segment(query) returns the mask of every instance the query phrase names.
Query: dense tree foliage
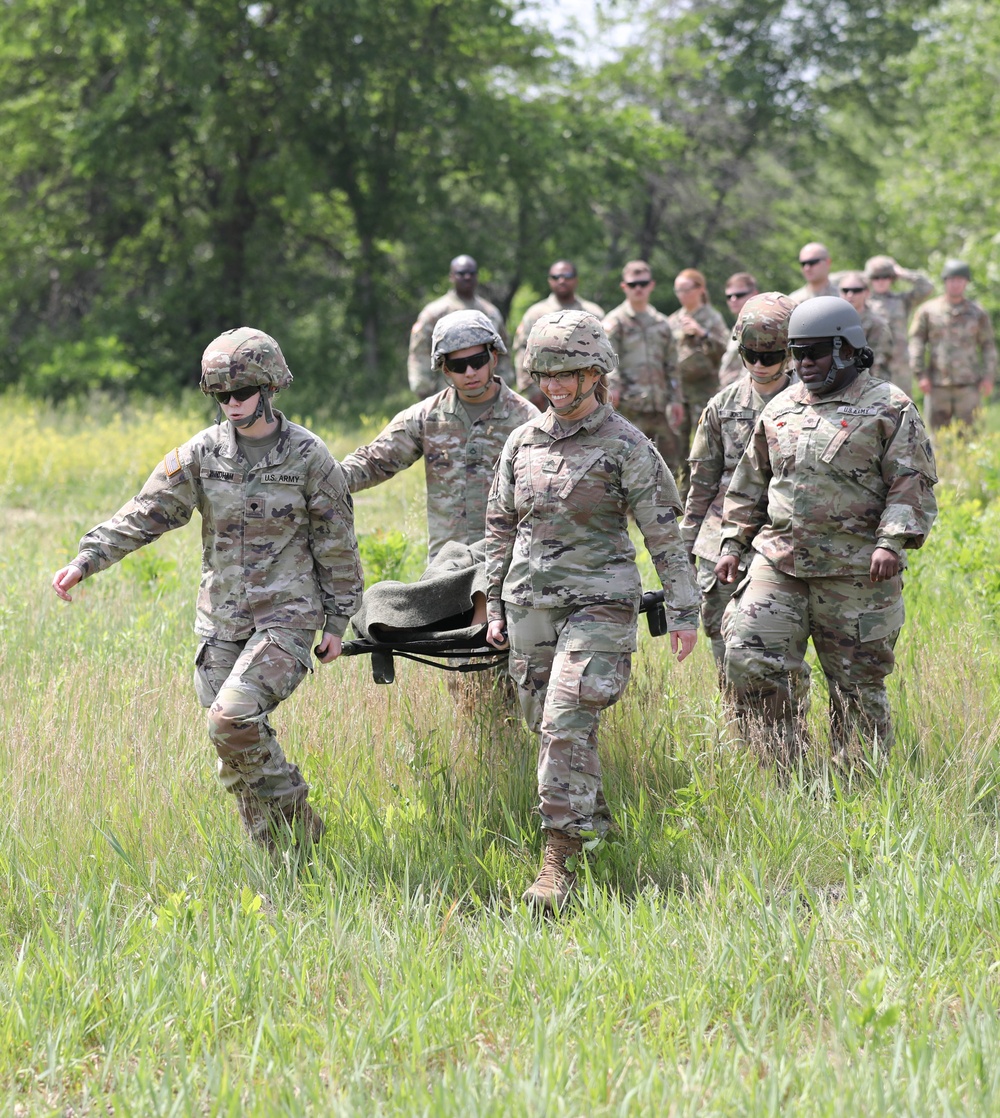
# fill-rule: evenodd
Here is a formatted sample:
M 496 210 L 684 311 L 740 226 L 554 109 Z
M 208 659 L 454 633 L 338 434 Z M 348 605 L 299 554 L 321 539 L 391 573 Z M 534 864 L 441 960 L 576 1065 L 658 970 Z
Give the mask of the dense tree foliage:
M 9 0 L 0 7 L 0 261 L 0 325 L 7 355 L 0 378 L 49 394 L 114 382 L 158 389 L 193 382 L 199 350 L 220 328 L 250 321 L 277 334 L 316 404 L 352 411 L 403 389 L 406 331 L 423 301 L 443 290 L 448 258 L 464 250 L 478 256 L 486 292 L 508 313 L 543 287 L 546 264 L 560 254 L 580 260 L 586 294 L 617 302 L 617 269 L 629 256 L 648 256 L 666 281 L 681 266 L 700 266 L 717 286 L 729 271 L 748 266 L 770 285 L 788 289 L 799 282 L 794 255 L 804 239 L 823 239 L 846 266 L 884 249 L 915 265 L 965 251 L 984 277 L 999 266 L 995 238 L 999 15 L 963 0 L 654 0 L 609 11 L 629 25 L 628 44 L 598 68 L 585 69 L 544 28 L 544 14 L 501 0 L 289 0 L 285 4 L 166 0 L 152 7 L 128 0 Z M 669 282 L 656 294 L 670 308 Z

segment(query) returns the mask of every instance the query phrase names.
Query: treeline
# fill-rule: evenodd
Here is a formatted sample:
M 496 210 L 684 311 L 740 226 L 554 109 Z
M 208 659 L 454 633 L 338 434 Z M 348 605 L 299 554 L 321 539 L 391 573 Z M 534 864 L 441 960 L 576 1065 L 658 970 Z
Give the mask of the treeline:
M 685 265 L 703 269 L 717 295 L 726 274 L 747 267 L 768 287 L 798 286 L 797 249 L 807 239 L 826 241 L 838 267 L 857 266 L 875 251 L 889 251 L 907 266 L 936 268 L 945 255 L 965 255 L 974 266 L 978 298 L 995 305 L 1000 155 L 1000 9 L 958 0 L 658 0 L 609 8 L 629 21 L 631 44 L 595 70 L 583 69 L 546 28 L 544 12 L 497 0 L 292 0 L 279 4 L 217 0 L 9 0 L 0 6 L 0 330 L 4 354 L 0 382 L 51 395 L 115 383 L 160 392 L 195 382 L 200 348 L 222 328 L 252 322 L 280 337 L 306 401 L 352 413 L 404 391 L 407 332 L 422 303 L 444 290 L 448 259 L 462 251 L 479 259 L 484 292 L 509 314 L 544 290 L 545 267 L 558 256 L 577 260 L 583 294 L 614 306 L 620 265 L 629 256 L 648 257 L 662 281 L 655 301 L 672 310 L 669 279 Z

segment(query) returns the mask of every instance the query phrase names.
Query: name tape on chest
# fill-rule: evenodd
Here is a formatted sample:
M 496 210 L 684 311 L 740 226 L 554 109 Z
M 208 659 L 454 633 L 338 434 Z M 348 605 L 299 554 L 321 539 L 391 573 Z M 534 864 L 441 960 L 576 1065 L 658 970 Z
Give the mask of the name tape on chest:
M 237 477 L 233 471 L 229 471 L 214 469 L 203 470 L 202 476 L 207 479 L 212 480 L 232 481 Z
M 864 408 L 846 405 L 843 405 L 837 408 L 838 413 L 856 416 L 875 416 L 881 413 L 879 407 L 870 407 Z
M 265 483 L 277 483 L 295 485 L 299 485 L 303 483 L 303 475 L 295 473 L 284 473 L 272 471 L 268 471 L 257 475 L 258 480 Z
M 720 418 L 747 419 L 755 419 L 754 412 L 745 409 L 720 409 Z

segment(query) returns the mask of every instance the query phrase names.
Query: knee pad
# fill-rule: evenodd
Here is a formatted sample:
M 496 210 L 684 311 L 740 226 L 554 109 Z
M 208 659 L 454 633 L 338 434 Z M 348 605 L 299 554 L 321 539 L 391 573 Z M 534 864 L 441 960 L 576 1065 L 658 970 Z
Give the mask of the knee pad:
M 258 723 L 260 708 L 253 698 L 242 691 L 232 688 L 223 688 L 218 694 L 208 713 L 208 733 L 221 756 L 224 751 L 245 748 L 260 741 L 260 729 Z

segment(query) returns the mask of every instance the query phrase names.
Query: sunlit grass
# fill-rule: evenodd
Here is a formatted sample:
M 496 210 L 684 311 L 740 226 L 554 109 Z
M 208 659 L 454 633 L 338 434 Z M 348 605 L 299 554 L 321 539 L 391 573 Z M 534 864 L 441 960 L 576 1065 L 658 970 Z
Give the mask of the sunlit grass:
M 198 398 L 177 413 L 149 404 L 102 417 L 98 406 L 58 414 L 20 401 L 0 486 L 0 1114 L 469 1114 L 994 1113 L 1000 1076 L 998 811 L 1000 766 L 995 559 L 1000 437 L 942 443 L 942 521 L 906 577 L 908 618 L 891 687 L 899 745 L 886 773 L 843 788 L 818 764 L 824 742 L 823 689 L 813 696 L 817 758 L 785 787 L 729 745 L 707 646 L 680 667 L 646 634 L 626 700 L 606 716 L 602 744 L 608 793 L 621 833 L 593 854 L 580 906 L 562 925 L 538 928 L 517 902 L 537 863 L 533 746 L 525 730 L 488 704 L 470 720 L 457 711 L 440 672 L 400 663 L 395 687 L 376 687 L 360 659 L 319 668 L 274 718 L 287 753 L 302 766 L 330 830 L 318 859 L 277 870 L 242 841 L 234 810 L 214 781 L 213 755 L 190 683 L 199 540 L 193 525 L 84 585 L 68 608 L 47 589 L 52 572 L 74 554 L 79 535 L 126 500 L 161 456 L 211 418 Z M 420 467 L 357 498 L 357 532 L 389 563 L 399 531 L 410 543 L 399 568 L 407 578 L 420 571 L 425 535 Z M 375 416 L 363 431 L 320 430 L 340 455 L 378 427 Z

